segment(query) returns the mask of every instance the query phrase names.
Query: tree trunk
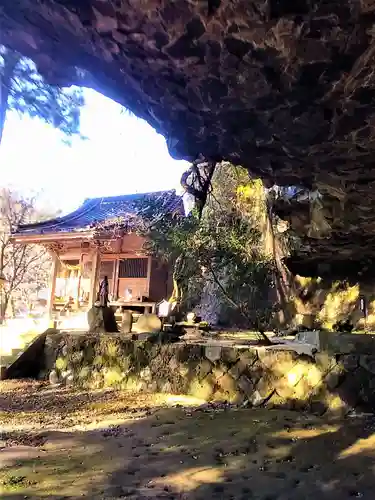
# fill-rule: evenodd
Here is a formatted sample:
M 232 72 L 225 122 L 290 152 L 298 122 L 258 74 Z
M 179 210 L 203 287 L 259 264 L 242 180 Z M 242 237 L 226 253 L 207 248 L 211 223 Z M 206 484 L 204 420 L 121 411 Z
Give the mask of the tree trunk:
M 190 166 L 188 170 L 183 173 L 181 179 L 181 185 L 185 190 L 185 191 L 193 196 L 195 201 L 195 205 L 198 212 L 199 218 L 201 217 L 206 203 L 216 165 L 214 162 L 207 162 L 197 163 L 195 162 Z
M 276 270 L 274 278 L 275 282 L 275 287 L 277 298 L 277 302 L 281 305 L 281 310 L 277 313 L 278 319 L 278 327 L 284 327 L 289 326 L 295 315 L 290 299 L 293 294 L 294 290 L 293 280 L 289 272 L 284 265 L 283 260 L 285 253 L 279 238 L 274 231 L 272 216 L 272 204 L 270 200 L 266 200 L 267 216 L 267 230 L 271 238 L 272 251 L 272 255 Z
M 169 302 L 174 303 L 174 302 L 178 304 L 179 306 L 182 296 L 182 292 L 181 288 L 179 284 L 180 278 L 180 273 L 183 259 L 181 255 L 179 256 L 178 256 L 174 264 L 173 275 L 172 280 L 173 278 L 173 289 L 172 294 L 169 300 Z
M 16 308 L 15 301 L 13 297 L 11 297 L 10 301 L 12 312 L 12 318 L 15 318 L 16 314 Z
M 223 294 L 226 299 L 234 308 L 238 310 L 243 317 L 248 320 L 250 325 L 252 323 L 251 319 L 241 306 L 234 301 L 226 291 L 215 272 L 211 265 L 209 266 L 209 270 L 214 281 L 217 285 Z M 261 338 L 265 345 L 271 345 L 272 343 L 266 334 L 262 325 L 257 321 L 255 326 Z
M 9 294 L 3 291 L 0 291 L 0 325 L 5 323 L 5 316 L 7 309 L 9 301 Z
M 17 53 L 6 48 L 4 54 L 2 55 L 3 59 L 3 66 L 0 70 L 0 146 L 1 144 L 6 118 L 10 93 L 12 82 L 14 75 L 14 71 L 21 57 L 18 53 Z

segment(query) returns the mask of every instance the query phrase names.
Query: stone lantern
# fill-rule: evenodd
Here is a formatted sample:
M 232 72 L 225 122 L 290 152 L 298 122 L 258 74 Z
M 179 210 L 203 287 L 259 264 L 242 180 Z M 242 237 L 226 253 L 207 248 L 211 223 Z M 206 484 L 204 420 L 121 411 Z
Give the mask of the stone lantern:
M 158 316 L 161 318 L 166 318 L 170 315 L 171 309 L 171 304 L 165 299 L 159 303 L 158 306 Z

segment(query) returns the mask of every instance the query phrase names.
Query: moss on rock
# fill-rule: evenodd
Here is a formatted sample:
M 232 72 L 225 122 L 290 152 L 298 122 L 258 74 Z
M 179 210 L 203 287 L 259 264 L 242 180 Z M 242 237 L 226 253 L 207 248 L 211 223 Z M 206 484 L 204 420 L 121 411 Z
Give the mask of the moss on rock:
M 104 386 L 109 387 L 121 388 L 122 384 L 126 378 L 125 375 L 119 367 L 115 367 L 105 370 L 103 380 Z
M 65 358 L 61 356 L 60 356 L 56 359 L 55 363 L 55 367 L 59 372 L 63 371 L 67 368 L 68 362 L 69 361 Z
M 316 360 L 290 351 L 259 348 L 234 348 L 232 353 L 228 347 L 209 353 L 211 357 L 215 354 L 213 363 L 206 356 L 204 346 L 179 343 L 167 345 L 128 340 L 118 335 L 92 335 L 82 336 L 65 334 L 46 345 L 48 360 L 55 359 L 47 374 L 52 382 L 94 389 L 105 387 L 135 391 L 167 392 L 177 394 L 188 394 L 206 400 L 228 401 L 232 403 L 247 401 L 249 405 L 309 409 L 320 412 L 342 413 L 357 405 L 371 409 L 375 408 L 374 386 L 375 380 L 371 353 L 364 357 L 355 353 L 332 356 L 319 354 Z

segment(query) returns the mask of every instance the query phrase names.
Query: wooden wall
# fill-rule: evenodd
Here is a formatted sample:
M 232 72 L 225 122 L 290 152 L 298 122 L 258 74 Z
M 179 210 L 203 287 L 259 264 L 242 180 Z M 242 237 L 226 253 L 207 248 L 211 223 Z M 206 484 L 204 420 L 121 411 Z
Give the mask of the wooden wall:
M 150 292 L 150 299 L 152 300 L 159 301 L 163 299 L 169 299 L 171 292 L 171 273 L 166 265 L 160 263 L 156 260 L 152 258 L 151 267 Z
M 118 295 L 120 298 L 125 296 L 125 292 L 127 288 L 132 290 L 132 295 L 134 299 L 137 297 L 141 297 L 143 296 L 148 297 L 149 293 L 149 282 L 148 278 L 120 278 L 118 282 Z
M 132 290 L 132 295 L 134 299 L 144 296 L 153 301 L 159 301 L 170 296 L 172 288 L 171 274 L 168 270 L 167 266 L 159 264 L 157 260 L 149 258 L 147 277 L 127 278 L 119 278 L 117 286 L 113 279 L 117 275 L 115 271 L 112 274 L 106 271 L 104 274 L 108 275 L 110 287 L 110 293 L 117 292 L 117 296 L 120 298 L 124 297 L 126 289 Z M 129 258 L 141 258 L 146 256 L 143 250 L 143 246 L 145 242 L 144 238 L 135 234 L 127 234 L 117 241 L 109 242 L 102 248 L 101 255 L 101 261 L 103 262 Z M 82 254 L 83 262 L 90 263 L 92 256 L 93 249 L 87 248 L 82 248 L 80 241 L 69 244 L 64 253 L 59 256 L 63 260 L 67 260 L 80 259 Z

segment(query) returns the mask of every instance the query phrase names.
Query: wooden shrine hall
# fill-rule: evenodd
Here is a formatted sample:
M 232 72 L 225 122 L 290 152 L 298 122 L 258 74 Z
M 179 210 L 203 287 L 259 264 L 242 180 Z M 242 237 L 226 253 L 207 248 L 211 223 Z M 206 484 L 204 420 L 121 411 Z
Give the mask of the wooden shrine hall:
M 12 241 L 17 244 L 38 244 L 47 248 L 52 257 L 51 275 L 49 291 L 48 311 L 52 317 L 65 308 L 74 311 L 86 311 L 95 303 L 99 282 L 107 275 L 109 283 L 110 306 L 125 306 L 140 312 L 155 312 L 157 302 L 170 295 L 172 287 L 172 273 L 168 267 L 147 254 L 144 249 L 145 238 L 137 234 L 141 218 L 138 207 L 142 200 L 162 200 L 165 211 L 184 213 L 183 197 L 176 195 L 175 191 L 160 192 L 91 199 L 86 200 L 76 211 L 62 217 L 37 223 L 20 226 L 12 233 Z

